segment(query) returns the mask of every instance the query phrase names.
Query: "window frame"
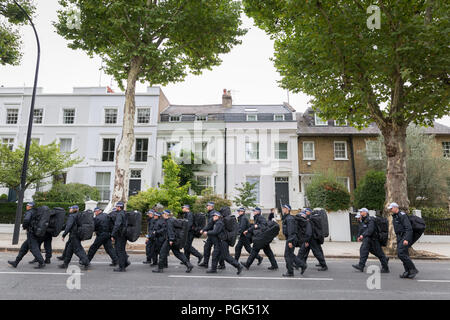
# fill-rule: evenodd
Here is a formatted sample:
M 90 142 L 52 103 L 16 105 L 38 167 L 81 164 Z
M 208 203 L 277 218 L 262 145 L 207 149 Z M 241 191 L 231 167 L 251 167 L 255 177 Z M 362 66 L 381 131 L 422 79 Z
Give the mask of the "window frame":
M 152 120 L 152 108 L 147 106 L 141 106 L 136 108 L 136 125 L 150 125 Z M 144 110 L 148 110 L 148 122 L 139 122 L 139 114 L 140 110 L 141 112 Z
M 246 121 L 249 122 L 257 122 L 258 120 L 258 114 L 246 114 Z M 249 117 L 255 117 L 255 120 L 249 120 Z
M 302 154 L 303 160 L 308 161 L 312 160 L 316 160 L 315 157 L 315 142 L 313 141 L 303 141 L 302 144 Z M 312 158 L 309 158 L 305 157 L 305 144 L 309 144 L 308 143 L 312 144 Z
M 273 119 L 273 121 L 281 121 L 279 122 L 285 121 L 285 114 L 274 114 Z M 281 116 L 282 118 L 281 120 L 277 120 L 276 118 L 277 116 Z
M 181 122 L 182 116 L 183 115 L 169 115 L 169 122 Z M 176 118 L 179 120 L 174 120 L 174 118 Z
M 44 108 L 37 108 L 33 110 L 33 121 L 33 125 L 39 125 L 43 124 L 44 120 Z M 40 110 L 42 112 L 40 118 L 41 116 L 41 122 L 35 122 L 36 118 L 35 114 L 34 113 Z
M 288 161 L 289 159 L 289 142 L 287 141 L 280 141 L 278 142 L 274 142 L 274 158 L 275 160 Z M 280 147 L 279 149 L 280 144 L 285 144 L 286 146 L 286 151 L 285 149 L 286 154 L 286 158 L 281 158 L 279 157 L 280 151 Z M 278 153 L 277 150 L 277 144 L 278 146 Z
M 101 156 L 101 162 L 114 162 L 115 160 L 116 138 L 111 138 L 103 137 L 105 138 L 100 138 L 102 139 Z M 112 151 L 111 150 L 105 151 L 105 140 L 115 141 L 114 142 L 114 147 Z M 112 153 L 113 157 L 112 158 L 114 159 L 110 160 L 104 160 L 105 158 L 105 153 L 110 154 Z M 106 158 L 109 159 L 110 157 Z
M 366 140 L 366 149 L 367 159 L 370 160 L 382 160 L 382 155 L 381 146 L 378 142 L 378 140 Z M 378 154 L 375 158 L 375 156 L 371 156 L 375 154 L 374 152 L 369 149 L 371 148 L 370 145 L 377 144 L 378 144 L 379 148 L 378 149 Z
M 12 151 L 14 150 L 15 144 L 15 138 L 13 137 L 1 137 L 1 142 L 0 140 L 1 145 L 5 145 Z M 6 140 L 12 140 L 12 144 L 10 141 L 8 141 L 6 144 L 5 141 Z
M 444 158 L 449 159 L 450 159 L 450 141 L 442 141 L 443 155 Z M 447 144 L 447 146 L 444 145 Z
M 351 192 L 350 183 L 350 177 L 336 177 L 337 182 L 341 184 L 343 183 L 339 182 L 339 179 L 345 179 L 346 181 L 346 183 L 342 185 L 345 185 L 347 187 L 347 191 L 350 193 Z
M 99 191 L 101 200 L 99 201 L 109 201 L 111 196 L 111 179 L 112 175 L 111 172 L 96 172 L 96 182 L 95 186 Z M 104 184 L 100 185 L 98 183 L 98 175 L 101 174 L 109 174 L 109 185 Z M 109 197 L 104 197 L 104 193 L 105 191 L 108 193 Z M 106 189 L 102 189 L 103 188 L 104 188 Z
M 148 162 L 149 152 L 149 138 L 135 138 L 135 143 L 134 158 L 134 162 Z M 147 142 L 147 146 L 146 150 L 144 149 L 138 150 L 138 140 L 146 140 Z M 140 153 L 142 154 L 140 158 L 141 160 L 139 160 L 138 159 L 138 153 Z M 142 144 L 145 145 L 145 144 L 146 143 Z M 141 159 L 146 159 L 144 160 Z M 145 155 L 146 153 L 146 157 Z
M 10 106 L 12 107 L 8 107 L 7 105 L 6 111 L 6 115 L 5 124 L 8 125 L 17 125 L 19 124 L 20 110 L 17 106 L 17 108 Z M 10 116 L 9 111 L 17 111 L 16 116 L 15 123 L 9 123 L 8 121 Z
M 315 121 L 314 119 L 315 126 L 328 126 L 328 120 L 324 120 L 317 115 L 317 113 L 315 113 L 314 116 Z M 320 123 L 319 124 L 318 119 L 322 120 L 325 123 Z
M 245 143 L 245 157 L 246 161 L 260 161 L 260 155 L 259 142 L 247 141 Z M 256 144 L 257 146 L 257 151 L 256 149 L 257 157 L 256 159 L 249 158 L 249 152 L 247 148 L 248 143 L 249 144 Z M 256 151 L 251 151 L 254 152 Z
M 76 124 L 76 117 L 77 111 L 76 113 L 76 108 L 72 108 L 68 107 L 62 109 L 62 124 L 68 125 L 72 125 Z M 71 123 L 66 123 L 65 121 L 66 117 L 65 113 L 67 112 L 65 111 L 71 111 L 69 110 L 73 110 L 74 114 L 73 115 L 73 122 Z
M 104 107 L 103 112 L 103 124 L 106 125 L 114 125 L 118 124 L 119 118 L 119 112 L 117 107 Z M 110 123 L 106 121 L 107 119 L 107 111 L 109 110 L 115 110 L 115 121 L 114 123 Z
M 345 161 L 349 160 L 348 157 L 348 152 L 347 141 L 334 141 L 333 145 L 334 147 L 334 152 L 333 157 L 334 155 L 334 160 L 339 161 Z M 336 155 L 336 144 L 344 144 L 345 146 L 345 158 L 337 158 Z

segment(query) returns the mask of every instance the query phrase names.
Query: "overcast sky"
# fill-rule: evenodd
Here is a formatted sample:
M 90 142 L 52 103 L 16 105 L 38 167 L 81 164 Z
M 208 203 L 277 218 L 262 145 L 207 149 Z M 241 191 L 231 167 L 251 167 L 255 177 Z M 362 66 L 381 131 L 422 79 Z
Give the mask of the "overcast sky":
M 221 95 L 224 88 L 231 90 L 234 104 L 278 104 L 288 101 L 288 95 L 286 90 L 279 88 L 277 82 L 280 78 L 270 59 L 273 55 L 273 43 L 267 35 L 252 24 L 252 20 L 244 17 L 244 26 L 250 30 L 242 39 L 242 45 L 235 47 L 229 54 L 222 56 L 223 63 L 211 71 L 205 71 L 199 76 L 188 76 L 184 82 L 162 87 L 171 104 L 200 104 L 221 103 Z M 56 11 L 59 6 L 57 0 L 37 1 L 37 15 L 34 21 L 41 41 L 41 61 L 38 85 L 44 88 L 44 92 L 53 93 L 72 92 L 72 88 L 78 86 L 103 86 L 110 85 L 117 90 L 117 84 L 111 81 L 111 77 L 100 72 L 101 60 L 97 58 L 91 59 L 81 50 L 75 51 L 67 47 L 67 42 L 55 32 L 52 21 L 56 21 Z M 0 66 L 0 86 L 32 86 L 33 82 L 36 54 L 36 47 L 33 33 L 31 27 L 25 26 L 20 30 L 23 37 L 23 49 L 24 55 L 20 66 L 12 67 Z M 307 95 L 290 93 L 289 102 L 297 111 L 302 112 L 308 107 L 309 99 Z M 450 116 L 437 121 L 450 126 Z M 137 91 L 145 91 L 147 84 L 139 84 Z

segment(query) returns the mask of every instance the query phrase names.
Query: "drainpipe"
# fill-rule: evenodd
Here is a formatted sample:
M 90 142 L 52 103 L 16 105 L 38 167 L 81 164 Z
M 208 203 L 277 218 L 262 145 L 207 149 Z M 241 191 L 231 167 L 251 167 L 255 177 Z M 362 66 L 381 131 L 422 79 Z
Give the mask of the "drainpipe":
M 349 137 L 349 141 L 351 158 L 351 162 L 353 178 L 353 184 L 355 190 L 357 186 L 356 173 L 355 164 L 355 160 L 353 144 L 353 138 L 351 134 Z

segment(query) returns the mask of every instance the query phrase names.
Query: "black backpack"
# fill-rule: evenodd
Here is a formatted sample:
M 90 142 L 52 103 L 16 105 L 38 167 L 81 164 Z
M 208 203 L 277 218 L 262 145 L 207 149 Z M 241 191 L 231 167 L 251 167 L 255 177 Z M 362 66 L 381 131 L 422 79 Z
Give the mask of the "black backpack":
M 239 231 L 239 226 L 237 221 L 235 217 L 231 215 L 229 215 L 224 218 L 224 224 L 226 235 L 226 240 L 228 244 L 232 247 L 235 245 Z
M 60 234 L 63 229 L 65 220 L 66 213 L 64 209 L 59 207 L 57 207 L 52 210 L 47 231 L 49 233 L 53 236 L 51 237 L 56 237 Z
M 324 238 L 325 238 L 329 236 L 329 228 L 327 212 L 325 210 L 321 209 L 322 210 L 314 210 L 312 214 L 313 215 L 318 216 L 321 218 L 322 230 L 322 234 Z
M 126 212 L 127 219 L 125 220 L 127 221 L 126 238 L 128 241 L 133 242 L 137 241 L 140 236 L 142 228 L 142 213 L 136 210 L 131 212 Z
M 188 223 L 189 223 L 187 219 L 172 219 L 174 220 L 173 225 L 175 233 L 176 238 L 174 244 L 179 248 L 184 248 L 186 245 L 188 238 L 188 231 L 189 233 L 188 227 Z
M 300 215 L 296 215 L 295 218 L 297 225 L 297 233 L 298 239 L 297 246 L 301 247 L 302 244 L 307 241 L 306 237 L 306 233 L 307 225 L 309 222 L 307 219 Z
M 412 215 L 408 215 L 413 231 L 413 240 L 411 244 L 410 243 L 411 246 L 421 237 L 424 232 L 426 228 L 426 226 L 425 221 L 421 218 L 417 216 Z
M 231 211 L 230 207 L 226 206 L 227 207 L 222 207 L 219 211 L 223 218 L 227 217 L 231 215 Z
M 202 230 L 206 225 L 206 215 L 202 213 L 194 213 L 193 216 L 194 235 L 194 236 L 198 238 L 201 237 L 200 230 Z
M 47 231 L 47 230 L 52 212 L 49 207 L 45 206 L 43 206 L 38 208 L 33 219 L 33 232 L 36 237 L 44 237 Z
M 77 220 L 78 236 L 81 241 L 90 240 L 92 237 L 95 230 L 95 226 L 94 217 L 93 211 L 89 210 L 80 212 Z
M 257 250 L 261 249 L 272 242 L 275 237 L 279 234 L 280 228 L 280 227 L 277 222 L 273 221 L 268 221 L 266 227 L 262 229 L 257 228 L 254 232 L 253 239 L 252 237 L 253 243 L 253 247 Z
M 312 228 L 313 238 L 313 239 L 317 240 L 319 244 L 323 244 L 324 240 L 324 236 L 322 226 L 322 219 L 320 215 L 315 215 L 311 214 L 310 220 Z
M 381 245 L 382 246 L 386 246 L 388 241 L 389 233 L 389 223 L 387 218 L 383 217 L 375 217 L 375 223 L 377 227 L 378 235 L 378 239 Z

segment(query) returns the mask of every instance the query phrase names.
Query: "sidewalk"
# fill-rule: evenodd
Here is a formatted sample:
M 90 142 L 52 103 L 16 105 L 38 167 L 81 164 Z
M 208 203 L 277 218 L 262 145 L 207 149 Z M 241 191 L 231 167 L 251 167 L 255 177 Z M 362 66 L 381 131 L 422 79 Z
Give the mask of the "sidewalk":
M 352 242 L 325 242 L 323 246 L 324 255 L 328 258 L 359 258 L 359 253 L 360 243 Z M 414 249 L 421 252 L 425 251 L 422 257 L 417 259 L 438 260 L 450 260 L 450 243 L 415 243 Z M 21 244 L 26 238 L 26 234 L 21 232 L 18 245 L 12 245 L 12 233 L 0 233 L 0 252 L 17 252 Z M 130 253 L 141 254 L 145 254 L 145 238 L 141 237 L 134 243 L 127 244 L 127 251 Z M 271 248 L 277 257 L 284 257 L 285 242 L 276 238 L 271 244 Z M 53 239 L 52 245 L 54 253 L 60 253 L 64 248 L 65 244 L 60 237 Z M 203 243 L 204 239 L 195 239 L 193 244 L 195 248 L 201 252 L 203 251 Z M 87 250 L 94 239 L 82 243 Z M 243 248 L 242 256 L 248 256 L 248 253 Z M 234 248 L 230 248 L 231 255 L 234 255 Z

